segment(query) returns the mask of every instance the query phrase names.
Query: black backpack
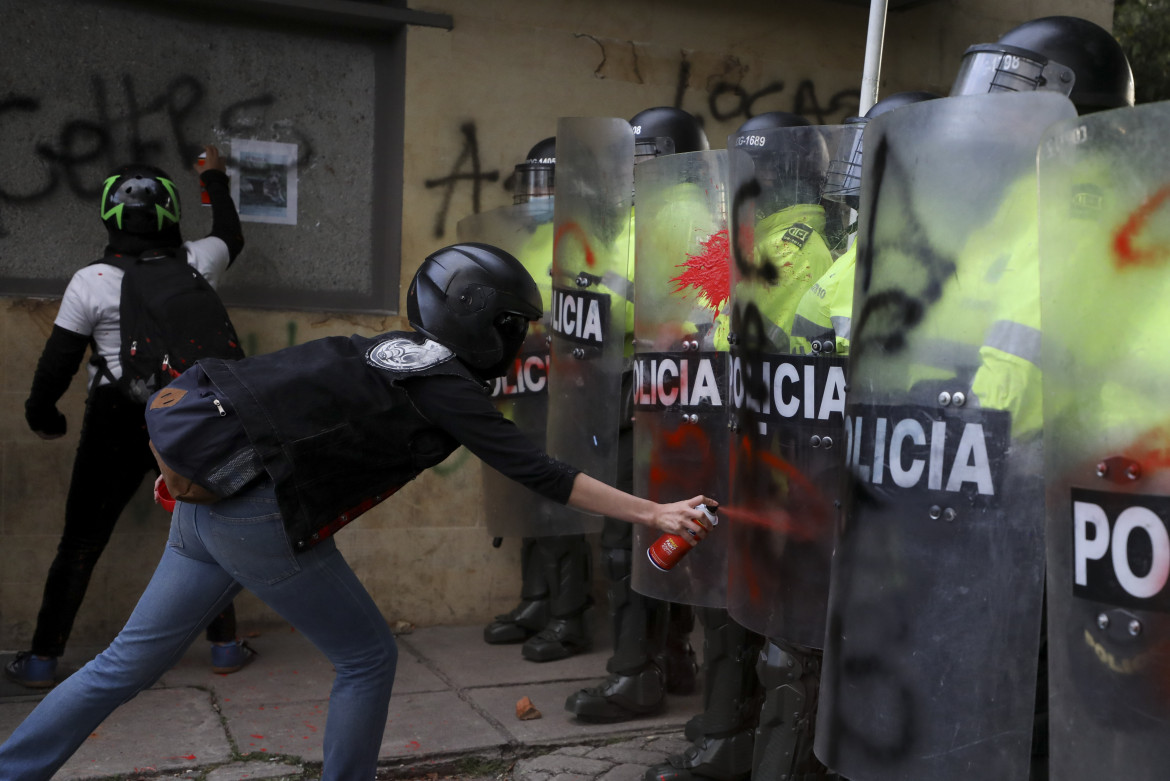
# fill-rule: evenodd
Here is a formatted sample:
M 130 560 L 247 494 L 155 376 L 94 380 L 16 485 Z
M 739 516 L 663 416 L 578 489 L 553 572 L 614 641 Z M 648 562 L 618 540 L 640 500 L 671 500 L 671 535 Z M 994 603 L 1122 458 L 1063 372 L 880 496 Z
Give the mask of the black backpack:
M 121 360 L 122 376 L 115 381 L 102 358 L 94 357 L 100 372 L 136 402 L 145 403 L 150 396 L 203 358 L 239 359 L 244 356 L 238 337 L 220 297 L 203 276 L 186 261 L 186 249 L 152 250 L 140 256 L 108 256 L 96 262 L 112 265 L 124 270 L 120 301 Z

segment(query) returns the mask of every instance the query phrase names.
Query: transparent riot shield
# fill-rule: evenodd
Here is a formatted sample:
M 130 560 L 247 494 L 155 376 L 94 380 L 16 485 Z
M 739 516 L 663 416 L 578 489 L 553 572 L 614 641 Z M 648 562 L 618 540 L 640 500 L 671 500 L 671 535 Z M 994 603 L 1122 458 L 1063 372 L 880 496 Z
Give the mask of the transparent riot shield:
M 716 317 L 725 305 L 728 265 L 726 218 L 727 151 L 721 150 L 669 155 L 640 162 L 635 171 L 637 198 L 636 239 L 634 393 L 634 493 L 658 502 L 682 501 L 701 493 L 717 498 L 727 496 L 727 351 L 714 349 L 713 338 Z M 667 573 L 656 568 L 644 553 L 661 532 L 638 526 L 634 531 L 633 588 L 646 596 L 705 607 L 724 607 L 726 588 L 726 534 L 718 528 Z
M 1015 394 L 1028 389 L 1004 382 L 999 393 L 974 394 L 981 372 L 995 368 L 988 347 L 998 344 L 999 328 L 1025 316 L 1012 308 L 1034 309 L 1037 290 L 1035 163 L 1037 145 L 1046 126 L 1075 114 L 1071 104 L 1060 95 L 1040 92 L 949 98 L 908 106 L 871 120 L 865 132 L 845 447 L 849 482 L 833 565 L 816 747 L 818 758 L 850 779 L 1027 779 L 1029 774 L 1043 593 L 1043 493 L 1039 431 L 1016 414 Z
M 545 318 L 532 325 L 519 354 L 507 374 L 493 381 L 491 391 L 496 408 L 541 448 L 545 447 L 548 406 L 549 325 L 551 300 L 551 276 L 554 218 L 552 196 L 538 198 L 466 217 L 457 224 L 458 241 L 479 242 L 499 247 L 518 258 L 536 281 L 546 308 Z M 585 533 L 599 529 L 599 520 L 583 514 L 566 514 L 553 509 L 558 506 L 485 465 L 482 472 L 487 531 L 494 536 L 507 537 L 546 536 Z
M 723 513 L 728 519 L 729 563 L 727 608 L 737 623 L 762 634 L 814 649 L 822 646 L 840 470 L 845 390 L 843 360 L 829 351 L 801 355 L 791 333 L 797 306 L 806 292 L 829 270 L 837 252 L 845 249 L 846 206 L 820 199 L 831 152 L 837 150 L 844 127 L 825 126 L 776 129 L 729 138 L 731 179 L 733 268 L 731 292 L 731 492 Z
M 1170 359 L 1164 346 L 1170 322 L 1170 157 L 1165 142 L 1170 104 L 1159 103 L 1101 113 L 1053 126 L 1045 136 L 1039 155 L 1044 394 L 1043 399 L 1047 502 L 1050 777 L 1070 781 L 1109 778 L 1164 779 L 1170 767 L 1170 588 Z
M 633 250 L 632 223 L 634 142 L 631 128 L 626 120 L 609 118 L 561 118 L 557 125 L 557 177 L 550 333 L 548 452 L 606 483 L 615 484 L 618 476 L 618 439 L 620 429 L 630 427 L 629 387 L 622 388 L 632 354 L 632 286 L 631 278 Z

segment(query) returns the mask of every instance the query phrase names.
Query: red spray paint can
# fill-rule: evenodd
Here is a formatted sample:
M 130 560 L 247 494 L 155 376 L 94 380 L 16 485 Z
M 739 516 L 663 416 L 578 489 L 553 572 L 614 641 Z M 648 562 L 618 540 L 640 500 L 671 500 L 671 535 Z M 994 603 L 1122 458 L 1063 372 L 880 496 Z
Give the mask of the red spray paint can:
M 653 566 L 662 571 L 670 571 L 700 540 L 696 537 L 689 535 L 683 536 L 667 533 L 658 538 L 647 550 L 647 555 Z M 698 507 L 707 517 L 699 522 L 709 530 L 718 524 L 718 517 L 705 505 L 700 504 Z
M 210 205 L 210 197 L 200 177 L 199 182 L 201 200 L 201 204 L 206 205 Z M 197 167 L 202 168 L 206 167 L 206 152 L 202 152 L 197 159 Z

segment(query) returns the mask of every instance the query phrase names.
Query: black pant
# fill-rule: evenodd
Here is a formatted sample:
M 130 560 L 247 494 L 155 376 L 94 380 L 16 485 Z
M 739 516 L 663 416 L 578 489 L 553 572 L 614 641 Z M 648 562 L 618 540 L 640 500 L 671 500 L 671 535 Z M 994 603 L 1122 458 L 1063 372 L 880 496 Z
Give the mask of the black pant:
M 116 522 L 147 474 L 158 475 L 158 469 L 149 447 L 144 418 L 145 406 L 129 400 L 113 386 L 105 385 L 95 389 L 87 401 L 65 509 L 65 524 L 56 556 L 49 569 L 31 649 L 34 654 L 53 657 L 62 655 L 90 580 L 93 569 L 110 538 Z M 208 626 L 207 639 L 213 642 L 229 642 L 236 638 L 234 607 L 230 606 Z M 150 568 L 156 562 L 152 560 L 142 565 Z

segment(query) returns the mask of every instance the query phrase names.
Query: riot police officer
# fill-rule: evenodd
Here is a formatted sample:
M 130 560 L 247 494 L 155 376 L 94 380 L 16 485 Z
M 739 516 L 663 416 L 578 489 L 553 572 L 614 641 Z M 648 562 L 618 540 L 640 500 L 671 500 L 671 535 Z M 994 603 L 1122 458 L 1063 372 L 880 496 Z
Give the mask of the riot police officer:
M 565 708 L 583 721 L 620 721 L 660 710 L 667 693 L 688 694 L 695 688 L 697 665 L 688 637 L 693 628 L 693 611 L 687 605 L 675 605 L 641 595 L 631 587 L 633 546 L 633 533 L 621 523 L 606 519 L 601 533 L 600 553 L 607 580 L 614 653 L 605 665 L 609 676 L 601 683 L 569 695 Z M 611 245 L 625 249 L 625 275 L 611 269 L 606 275 L 577 274 L 578 285 L 583 278 L 590 288 L 606 296 L 605 306 L 611 307 L 614 327 L 623 326 L 620 378 L 620 413 L 615 451 L 616 486 L 633 489 L 633 383 L 632 367 L 634 326 L 632 264 L 633 207 L 632 172 L 629 168 L 629 181 L 630 217 L 622 230 L 612 230 Z M 654 158 L 660 155 L 697 151 L 709 148 L 706 136 L 694 115 L 671 107 L 654 107 L 638 113 L 628 123 L 633 139 L 633 160 Z M 558 205 L 558 223 L 562 212 Z
M 497 616 L 484 630 L 484 641 L 491 644 L 522 643 L 522 657 L 540 663 L 566 658 L 586 648 L 590 641 L 586 612 L 591 603 L 591 548 L 584 534 L 599 528 L 600 523 L 581 514 L 559 514 L 545 501 L 485 466 L 483 476 L 488 532 L 497 538 L 521 536 L 521 595 L 516 608 Z M 537 284 L 546 307 L 545 316 L 531 328 L 520 353 L 507 373 L 493 382 L 492 394 L 498 408 L 535 442 L 544 444 L 548 409 L 547 376 L 549 360 L 547 333 L 552 298 L 551 281 L 555 178 L 555 138 L 550 137 L 535 144 L 514 170 L 514 204 L 465 218 L 458 225 L 459 240 L 487 243 L 510 252 L 522 262 Z

